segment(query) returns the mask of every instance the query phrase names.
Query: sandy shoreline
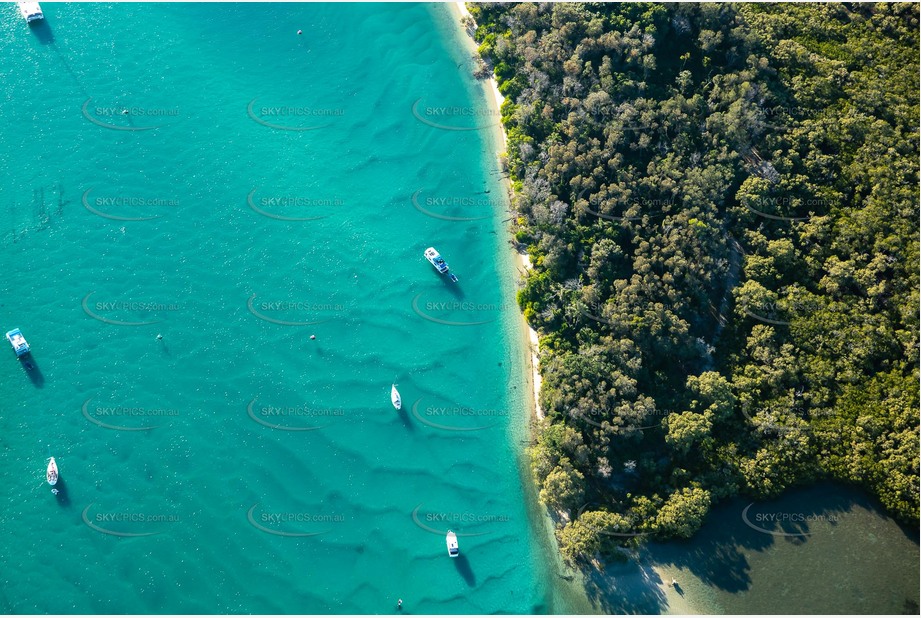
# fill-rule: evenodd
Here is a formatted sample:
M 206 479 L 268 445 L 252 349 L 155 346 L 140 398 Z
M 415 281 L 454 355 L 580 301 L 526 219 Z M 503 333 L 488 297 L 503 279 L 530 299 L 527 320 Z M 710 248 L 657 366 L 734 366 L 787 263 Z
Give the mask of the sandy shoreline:
M 695 614 L 700 612 L 671 586 L 672 576 L 682 578 L 684 574 L 675 569 L 647 563 L 627 566 L 615 566 L 609 570 L 608 577 L 599 573 L 589 577 L 597 585 L 611 586 L 626 597 L 643 598 L 652 590 L 663 598 L 666 612 L 673 614 Z M 520 315 L 523 343 L 528 347 L 530 362 L 530 393 L 529 402 L 532 413 L 539 418 L 544 418 L 539 405 L 541 378 L 539 371 L 539 337 L 537 332 L 526 323 L 524 316 Z M 463 16 L 472 16 L 463 2 L 448 2 L 452 15 L 470 54 L 478 50 L 471 31 L 465 28 L 461 22 Z M 494 111 L 497 118 L 504 99 L 493 76 L 487 80 L 480 80 L 486 100 L 495 105 Z M 496 149 L 497 159 L 506 153 L 507 139 L 503 125 L 499 121 L 493 129 L 492 136 Z M 533 265 L 528 254 L 515 251 L 515 259 L 510 263 L 517 267 L 516 277 L 523 278 Z M 513 195 L 510 183 L 506 178 L 503 183 L 510 201 Z M 577 602 L 575 606 L 581 606 L 582 611 L 600 611 L 602 607 L 594 606 L 590 609 Z M 616 574 L 615 579 L 608 578 Z
M 543 412 L 540 407 L 539 400 L 539 395 L 541 384 L 541 377 L 538 369 L 539 365 L 539 337 L 537 332 L 527 324 L 522 315 L 521 320 L 523 335 L 529 349 L 531 385 L 530 409 L 537 418 L 543 418 Z M 466 16 L 473 19 L 464 2 L 449 2 L 457 24 L 462 33 L 462 37 L 471 53 L 478 51 L 472 36 L 472 31 L 465 29 L 461 22 L 462 18 Z M 487 99 L 495 105 L 494 112 L 498 119 L 502 103 L 505 99 L 498 89 L 498 84 L 494 76 L 481 81 Z M 496 154 L 497 159 L 506 153 L 507 137 L 501 122 L 497 122 L 493 130 L 493 137 L 497 150 Z M 519 268 L 516 274 L 522 277 L 532 266 L 529 256 L 525 253 L 516 253 L 516 260 Z M 503 184 L 511 201 L 512 195 L 510 183 L 506 180 Z

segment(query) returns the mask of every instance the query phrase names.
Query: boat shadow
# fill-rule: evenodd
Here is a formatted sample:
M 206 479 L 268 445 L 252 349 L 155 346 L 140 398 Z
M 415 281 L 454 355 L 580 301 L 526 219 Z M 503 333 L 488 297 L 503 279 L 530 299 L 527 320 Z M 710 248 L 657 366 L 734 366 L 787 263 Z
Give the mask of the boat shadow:
M 55 40 L 53 32 L 46 18 L 41 20 L 29 23 L 30 29 L 42 45 L 49 45 L 55 43 Z
M 18 358 L 24 370 L 36 388 L 42 388 L 44 385 L 45 379 L 37 363 L 30 353 Z
M 415 426 L 412 422 L 405 408 L 401 407 L 398 411 L 398 415 L 400 419 L 404 426 L 411 431 L 415 431 Z
M 474 587 L 476 584 L 476 577 L 467 558 L 463 553 L 453 560 L 453 561 L 458 572 L 469 587 Z
M 465 296 L 463 289 L 459 282 L 456 283 L 449 280 L 447 276 L 441 274 L 434 270 L 431 271 L 434 277 L 442 282 L 447 290 L 457 299 L 463 299 Z
M 63 478 L 59 476 L 58 480 L 54 488 L 58 490 L 58 492 L 55 496 L 59 506 L 67 508 L 70 504 L 70 500 L 66 483 Z

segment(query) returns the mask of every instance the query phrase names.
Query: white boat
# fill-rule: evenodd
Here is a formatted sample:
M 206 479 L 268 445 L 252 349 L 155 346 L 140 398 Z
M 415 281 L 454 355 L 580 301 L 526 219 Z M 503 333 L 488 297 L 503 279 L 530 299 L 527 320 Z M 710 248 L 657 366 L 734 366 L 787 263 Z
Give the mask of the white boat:
M 391 393 L 391 398 L 392 404 L 396 410 L 400 410 L 402 405 L 401 397 L 395 385 L 396 384 L 392 384 Z
M 30 347 L 19 329 L 17 328 L 6 333 L 6 337 L 11 344 L 18 358 L 21 357 L 30 352 Z
M 46 472 L 46 479 L 49 485 L 55 486 L 58 481 L 59 475 L 57 466 L 54 457 L 51 457 L 48 464 Z
M 436 249 L 430 247 L 425 250 L 424 255 L 426 259 L 430 262 L 437 271 L 441 274 L 447 275 L 452 282 L 458 282 L 458 277 L 454 274 L 449 272 L 449 266 Z
M 435 248 L 430 247 L 425 250 L 424 255 L 427 259 L 439 273 L 444 274 L 448 273 L 449 269 L 448 265 Z
M 449 556 L 453 558 L 457 558 L 459 554 L 459 549 L 456 534 L 452 531 L 448 530 L 446 537 L 446 542 Z
M 38 2 L 16 2 L 21 15 L 27 22 L 31 22 L 41 20 L 44 18 L 42 10 Z

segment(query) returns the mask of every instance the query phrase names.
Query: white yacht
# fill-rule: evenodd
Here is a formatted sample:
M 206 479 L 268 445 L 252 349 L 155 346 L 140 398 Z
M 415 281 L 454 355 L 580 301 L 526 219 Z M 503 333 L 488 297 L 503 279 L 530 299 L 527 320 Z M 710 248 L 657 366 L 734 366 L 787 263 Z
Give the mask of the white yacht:
M 49 460 L 46 471 L 46 479 L 49 485 L 53 486 L 57 484 L 59 478 L 59 474 L 55 459 L 52 456 Z
M 21 15 L 27 22 L 31 22 L 41 20 L 44 18 L 42 10 L 38 2 L 16 2 Z
M 455 532 L 448 530 L 446 537 L 446 542 L 449 556 L 452 558 L 457 558 L 459 554 L 459 550 L 457 538 Z
M 396 384 L 392 384 L 391 393 L 391 398 L 392 404 L 396 410 L 400 410 L 402 405 L 401 397 L 395 385 Z

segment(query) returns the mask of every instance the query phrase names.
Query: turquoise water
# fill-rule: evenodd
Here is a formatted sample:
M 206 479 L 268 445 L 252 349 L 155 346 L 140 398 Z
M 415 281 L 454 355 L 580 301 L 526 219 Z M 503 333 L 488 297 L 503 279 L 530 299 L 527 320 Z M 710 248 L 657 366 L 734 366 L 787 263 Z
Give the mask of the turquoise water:
M 469 78 L 444 5 L 270 5 L 44 4 L 47 22 L 29 29 L 8 4 L 0 16 L 3 62 L 0 147 L 3 326 L 20 327 L 34 348 L 32 370 L 8 356 L 1 365 L 0 468 L 2 532 L 0 611 L 8 613 L 389 613 L 402 597 L 404 613 L 541 612 L 555 609 L 524 501 L 517 458 L 525 419 L 521 361 L 510 277 L 502 261 L 504 205 L 500 204 L 489 130 L 464 130 L 488 125 L 482 93 Z M 450 285 L 421 256 L 429 244 L 440 250 L 461 280 Z M 60 494 L 53 496 L 43 479 L 46 458 L 54 455 L 61 470 Z M 460 534 L 461 559 L 448 558 L 443 535 L 449 527 Z M 405 401 L 401 414 L 389 405 L 393 380 Z

